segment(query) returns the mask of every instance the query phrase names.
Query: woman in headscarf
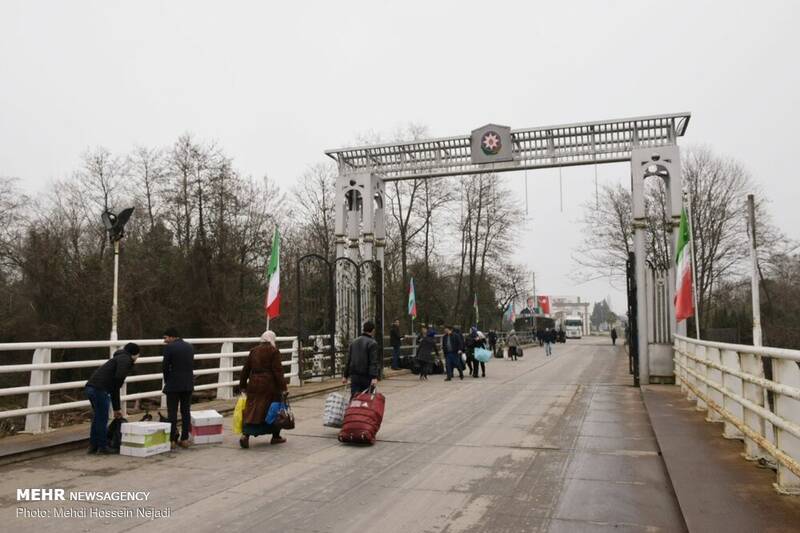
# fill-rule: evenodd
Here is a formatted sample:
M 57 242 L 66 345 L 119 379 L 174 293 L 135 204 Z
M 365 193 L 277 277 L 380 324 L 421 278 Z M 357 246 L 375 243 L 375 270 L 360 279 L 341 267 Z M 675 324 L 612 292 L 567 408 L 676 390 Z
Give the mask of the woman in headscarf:
M 508 333 L 507 337 L 508 351 L 509 359 L 516 361 L 519 347 L 520 343 L 515 331 L 513 329 Z
M 271 402 L 282 401 L 284 395 L 288 394 L 282 363 L 281 355 L 276 346 L 276 334 L 272 331 L 265 331 L 260 338 L 261 343 L 250 351 L 242 371 L 240 381 L 240 389 L 246 392 L 247 398 L 243 415 L 243 433 L 240 439 L 240 447 L 249 448 L 249 438 L 266 434 L 272 434 L 271 444 L 283 443 L 287 439 L 280 437 L 280 429 L 266 422 L 266 416 Z
M 428 380 L 427 376 L 431 372 L 431 368 L 434 362 L 434 351 L 438 359 L 439 353 L 438 345 L 435 341 L 435 330 L 429 329 L 426 334 L 426 336 L 422 338 L 417 349 L 416 357 L 420 365 L 420 371 L 419 380 Z

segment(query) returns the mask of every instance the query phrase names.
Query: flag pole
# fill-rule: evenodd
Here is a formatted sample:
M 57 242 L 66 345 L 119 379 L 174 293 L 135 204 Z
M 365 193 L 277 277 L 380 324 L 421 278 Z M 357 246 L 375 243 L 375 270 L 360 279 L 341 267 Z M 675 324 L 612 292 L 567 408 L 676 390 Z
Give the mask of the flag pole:
M 687 215 L 689 226 L 689 240 L 691 259 L 692 283 L 692 289 L 694 308 L 694 318 L 696 337 L 699 341 L 700 337 L 700 330 L 699 325 L 700 321 L 697 294 L 697 285 L 696 274 L 694 241 L 693 226 L 692 197 L 690 188 L 687 192 L 688 203 L 687 208 Z

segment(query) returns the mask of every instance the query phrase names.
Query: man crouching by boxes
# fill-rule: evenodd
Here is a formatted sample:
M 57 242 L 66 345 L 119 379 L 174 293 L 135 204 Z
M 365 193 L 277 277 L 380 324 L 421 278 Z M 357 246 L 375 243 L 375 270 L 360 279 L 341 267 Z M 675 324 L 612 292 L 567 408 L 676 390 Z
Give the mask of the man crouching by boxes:
M 140 352 L 139 346 L 134 343 L 127 343 L 122 350 L 117 350 L 112 357 L 94 372 L 86 384 L 85 391 L 93 409 L 93 414 L 90 433 L 90 446 L 88 450 L 88 454 L 110 454 L 115 453 L 108 447 L 107 436 L 107 427 L 109 416 L 109 400 L 113 407 L 114 418 L 121 418 L 120 390 L 126 378 L 131 372 Z

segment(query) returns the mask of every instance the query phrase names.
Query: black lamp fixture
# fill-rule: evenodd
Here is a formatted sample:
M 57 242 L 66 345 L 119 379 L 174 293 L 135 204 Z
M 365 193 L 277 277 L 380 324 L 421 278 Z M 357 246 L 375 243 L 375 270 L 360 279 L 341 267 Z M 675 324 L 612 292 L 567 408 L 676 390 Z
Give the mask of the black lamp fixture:
M 105 228 L 109 235 L 110 241 L 113 243 L 120 241 L 124 235 L 124 228 L 131 216 L 135 208 L 131 207 L 123 210 L 118 214 L 115 214 L 109 211 L 104 212 L 101 217 Z

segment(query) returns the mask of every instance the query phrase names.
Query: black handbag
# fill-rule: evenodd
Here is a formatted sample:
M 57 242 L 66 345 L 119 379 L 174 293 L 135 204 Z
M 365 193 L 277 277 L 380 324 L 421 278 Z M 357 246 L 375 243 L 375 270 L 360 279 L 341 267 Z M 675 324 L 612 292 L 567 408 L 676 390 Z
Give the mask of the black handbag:
M 285 407 L 279 410 L 274 426 L 284 430 L 293 430 L 295 427 L 295 419 L 288 400 L 288 397 L 284 397 L 283 402 Z

